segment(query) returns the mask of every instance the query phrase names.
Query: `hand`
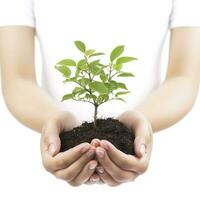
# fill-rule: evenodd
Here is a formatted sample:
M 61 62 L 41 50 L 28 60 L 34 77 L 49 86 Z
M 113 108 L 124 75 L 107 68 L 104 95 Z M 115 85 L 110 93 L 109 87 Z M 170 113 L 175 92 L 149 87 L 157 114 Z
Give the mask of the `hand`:
M 40 141 L 42 161 L 45 169 L 49 172 L 53 174 L 58 178 L 67 181 L 70 185 L 74 186 L 78 186 L 86 182 L 95 171 L 97 165 L 97 161 L 93 159 L 95 155 L 95 150 L 94 146 L 93 146 L 88 143 L 83 143 L 68 150 L 64 152 L 59 153 L 60 149 L 60 144 L 61 146 L 59 135 L 62 130 L 70 130 L 75 127 L 80 125 L 80 123 L 71 113 L 67 112 L 62 113 L 57 115 L 47 121 L 44 125 L 42 130 L 41 143 Z
M 152 135 L 152 129 L 150 124 L 143 114 L 137 111 L 126 111 L 119 116 L 118 119 L 120 121 L 129 128 L 135 132 L 135 136 L 134 147 L 136 156 L 126 154 L 122 152 L 109 142 L 105 140 L 100 141 L 99 147 L 96 147 L 96 153 L 97 159 L 100 165 L 97 167 L 96 171 L 99 176 L 99 180 L 101 180 L 105 183 L 111 186 L 116 186 L 122 183 L 131 181 L 135 180 L 138 175 L 143 174 L 147 170 L 149 162 L 152 149 L 153 138 Z

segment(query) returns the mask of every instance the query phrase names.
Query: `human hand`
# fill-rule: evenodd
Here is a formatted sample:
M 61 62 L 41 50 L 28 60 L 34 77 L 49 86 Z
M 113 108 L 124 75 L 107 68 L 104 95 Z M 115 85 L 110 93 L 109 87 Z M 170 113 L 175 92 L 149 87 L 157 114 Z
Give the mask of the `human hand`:
M 149 122 L 141 112 L 135 111 L 127 111 L 118 116 L 118 120 L 120 121 L 129 128 L 135 132 L 135 138 L 134 142 L 135 156 L 126 154 L 122 152 L 109 142 L 105 140 L 99 141 L 99 146 L 96 147 L 96 154 L 99 164 L 97 167 L 96 171 L 99 177 L 95 180 L 101 180 L 105 183 L 111 186 L 116 186 L 125 182 L 134 181 L 137 176 L 142 174 L 147 170 L 150 159 L 152 148 L 153 139 L 152 135 L 153 135 L 151 126 Z M 93 174 L 90 179 L 90 183 L 92 180 Z M 93 175 L 97 176 L 96 174 Z
M 86 182 L 95 171 L 97 165 L 97 161 L 93 159 L 95 155 L 95 150 L 94 146 L 93 146 L 88 143 L 83 143 L 68 150 L 64 152 L 59 152 L 61 144 L 60 140 L 59 135 L 62 130 L 70 130 L 75 127 L 80 125 L 80 123 L 71 113 L 67 112 L 62 113 L 57 115 L 47 121 L 44 125 L 42 131 L 41 141 L 40 141 L 42 161 L 45 169 L 49 172 L 56 176 L 58 178 L 67 181 L 70 185 L 74 186 L 78 186 Z

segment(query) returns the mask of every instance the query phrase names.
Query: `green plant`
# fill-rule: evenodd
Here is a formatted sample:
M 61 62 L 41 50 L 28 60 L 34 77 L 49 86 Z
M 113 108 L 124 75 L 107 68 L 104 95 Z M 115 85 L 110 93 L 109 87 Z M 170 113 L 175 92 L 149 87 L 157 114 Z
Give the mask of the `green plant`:
M 77 40 L 78 41 L 74 41 L 75 46 L 82 52 L 84 58 L 77 62 L 72 59 L 66 59 L 62 60 L 55 65 L 55 67 L 65 78 L 64 83 L 71 82 L 75 83 L 77 85 L 73 88 L 72 92 L 63 96 L 62 101 L 72 99 L 76 101 L 81 101 L 91 103 L 94 107 L 94 127 L 96 127 L 97 114 L 99 106 L 104 103 L 111 100 L 118 100 L 125 101 L 121 96 L 126 94 L 130 92 L 125 84 L 121 82 L 117 82 L 114 78 L 119 77 L 135 77 L 131 72 L 126 72 L 122 70 L 124 64 L 137 59 L 133 57 L 127 56 L 120 56 L 124 51 L 124 45 L 117 46 L 111 51 L 110 56 L 110 61 L 108 65 L 102 64 L 99 59 L 91 60 L 92 59 L 106 54 L 101 52 L 97 52 L 93 49 L 86 49 L 86 45 L 81 41 Z

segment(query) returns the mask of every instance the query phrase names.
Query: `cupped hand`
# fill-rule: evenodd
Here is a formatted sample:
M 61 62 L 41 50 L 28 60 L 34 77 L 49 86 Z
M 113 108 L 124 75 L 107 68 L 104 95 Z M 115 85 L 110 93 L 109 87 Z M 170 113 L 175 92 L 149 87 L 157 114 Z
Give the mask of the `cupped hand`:
M 99 163 L 95 172 L 90 178 L 89 180 L 91 183 L 94 175 L 96 180 L 100 180 L 107 184 L 111 186 L 116 186 L 126 182 L 133 181 L 140 175 L 144 173 L 147 169 L 149 164 L 152 148 L 153 140 L 153 132 L 150 124 L 143 114 L 137 111 L 126 111 L 116 118 L 120 121 L 131 130 L 135 133 L 135 137 L 134 144 L 135 156 L 126 154 L 119 150 L 113 145 L 109 142 L 105 140 L 98 141 L 99 144 L 96 148 L 96 156 L 98 163 Z
M 67 112 L 63 112 L 55 116 L 47 121 L 44 125 L 42 130 L 42 134 L 40 143 L 42 160 L 43 165 L 46 170 L 54 175 L 58 178 L 67 181 L 70 185 L 74 186 L 78 186 L 88 181 L 88 180 L 95 171 L 97 165 L 97 161 L 93 159 L 95 156 L 95 147 L 88 143 L 83 143 L 68 150 L 64 152 L 59 152 L 61 144 L 60 140 L 59 135 L 62 130 L 70 130 L 75 127 L 80 125 L 80 123 L 71 113 Z

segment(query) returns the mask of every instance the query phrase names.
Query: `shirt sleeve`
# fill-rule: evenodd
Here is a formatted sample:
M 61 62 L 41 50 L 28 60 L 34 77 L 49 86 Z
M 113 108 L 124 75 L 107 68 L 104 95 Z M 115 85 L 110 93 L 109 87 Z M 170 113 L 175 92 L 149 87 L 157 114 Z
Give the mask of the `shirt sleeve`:
M 34 0 L 0 0 L 0 26 L 17 25 L 22 25 L 26 26 L 35 27 L 35 21 L 33 3 Z
M 172 12 L 171 13 L 169 27 L 172 28 L 178 27 L 193 26 L 200 26 L 200 1 L 198 0 L 173 0 Z

